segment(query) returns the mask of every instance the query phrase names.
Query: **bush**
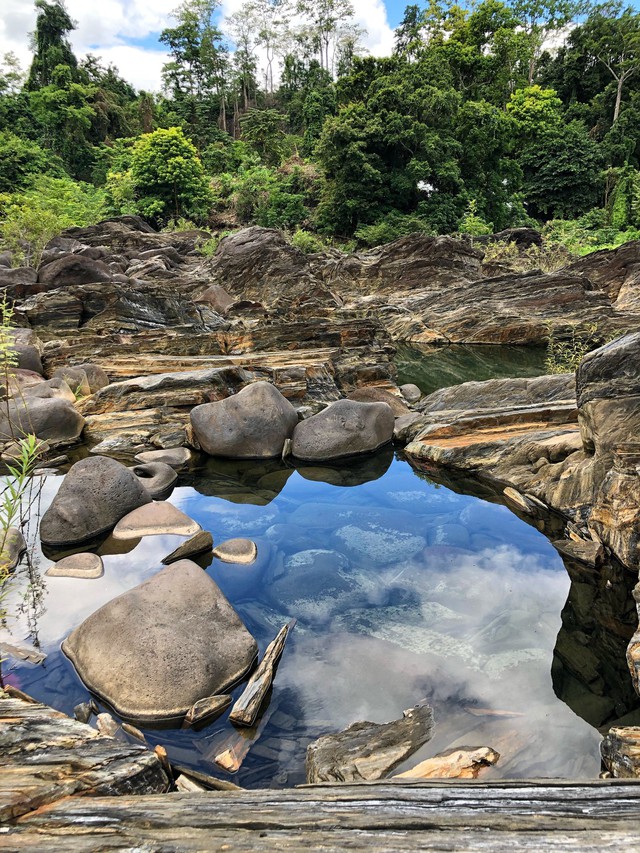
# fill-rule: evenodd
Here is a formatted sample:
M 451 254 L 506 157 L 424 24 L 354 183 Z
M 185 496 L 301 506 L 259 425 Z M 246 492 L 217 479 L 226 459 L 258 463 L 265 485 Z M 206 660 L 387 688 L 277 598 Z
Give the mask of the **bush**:
M 592 324 L 582 329 L 572 328 L 569 339 L 560 339 L 553 329 L 549 329 L 549 336 L 547 346 L 547 355 L 545 361 L 545 369 L 548 374 L 558 374 L 575 372 L 585 355 L 593 349 L 601 345 L 602 341 L 597 334 L 597 324 Z
M 326 248 L 321 238 L 314 234 L 299 228 L 291 238 L 291 244 L 296 248 L 306 254 L 311 254 L 322 251 Z
M 416 233 L 432 235 L 433 231 L 429 224 L 422 217 L 392 213 L 382 220 L 370 225 L 360 225 L 354 234 L 359 246 L 372 247 L 385 244 L 404 236 Z
M 492 234 L 494 230 L 493 224 L 488 222 L 477 213 L 478 207 L 475 199 L 470 199 L 467 209 L 459 224 L 459 231 L 464 234 L 472 236 L 480 236 Z

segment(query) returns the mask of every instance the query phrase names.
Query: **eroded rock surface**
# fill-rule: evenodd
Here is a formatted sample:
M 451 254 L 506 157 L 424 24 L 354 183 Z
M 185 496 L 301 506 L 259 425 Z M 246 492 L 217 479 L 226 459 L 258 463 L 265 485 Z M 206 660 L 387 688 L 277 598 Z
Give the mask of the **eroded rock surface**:
M 339 459 L 374 451 L 393 440 L 394 414 L 388 403 L 378 402 L 365 403 L 347 399 L 337 401 L 318 414 L 298 424 L 293 432 L 291 451 L 296 458 L 306 461 L 316 462 Z

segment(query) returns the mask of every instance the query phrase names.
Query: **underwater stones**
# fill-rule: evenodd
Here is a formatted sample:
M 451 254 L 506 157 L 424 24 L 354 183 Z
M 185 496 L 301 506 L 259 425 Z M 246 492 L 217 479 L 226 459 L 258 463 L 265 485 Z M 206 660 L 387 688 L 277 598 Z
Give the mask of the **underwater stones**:
M 73 405 L 61 398 L 41 398 L 30 396 L 24 398 L 12 400 L 0 411 L 0 442 L 13 440 L 16 436 L 20 437 L 29 434 L 34 434 L 37 438 L 47 440 L 53 445 L 71 444 L 78 440 L 86 422 Z
M 342 458 L 375 451 L 392 440 L 394 427 L 394 415 L 392 409 L 385 402 L 365 403 L 345 399 L 334 402 L 318 414 L 298 424 L 293 432 L 292 451 L 294 457 L 307 461 L 322 461 Z
M 183 722 L 183 727 L 196 726 L 206 720 L 210 721 L 221 714 L 230 706 L 233 701 L 232 695 L 228 694 L 223 694 L 203 698 L 194 704 L 188 711 Z
M 4 542 L 2 550 L 0 553 L 0 568 L 9 571 L 13 571 L 19 563 L 22 555 L 26 552 L 27 548 L 26 542 L 22 533 L 17 527 L 9 527 L 4 538 Z
M 221 694 L 241 679 L 251 668 L 257 656 L 256 642 L 213 580 L 193 562 L 182 560 L 164 569 L 145 582 L 111 601 L 85 620 L 63 643 L 63 650 L 73 663 L 86 686 L 106 701 L 123 717 L 146 722 L 180 720 L 202 698 Z
M 422 398 L 422 393 L 419 387 L 412 383 L 406 383 L 398 388 L 407 402 L 412 404 L 417 402 Z
M 213 547 L 213 538 L 210 532 L 201 530 L 177 548 L 163 559 L 162 563 L 168 565 L 179 560 L 192 557 L 209 552 Z
M 75 544 L 90 540 L 110 530 L 121 518 L 137 508 L 151 502 L 151 497 L 131 471 L 121 463 L 108 457 L 89 457 L 74 464 L 65 477 L 60 489 L 42 518 L 40 532 L 42 542 L 49 546 Z
M 192 457 L 192 453 L 188 448 L 182 447 L 176 447 L 151 451 L 147 451 L 140 453 L 135 456 L 136 461 L 144 463 L 163 463 L 177 469 L 188 463 Z
M 171 504 L 165 501 L 155 501 L 136 508 L 118 521 L 113 531 L 113 538 L 117 540 L 134 539 L 149 535 L 172 534 L 191 536 L 201 529 L 199 524 Z
M 224 542 L 217 546 L 213 550 L 213 556 L 223 562 L 247 565 L 254 563 L 257 558 L 258 550 L 255 542 L 248 539 L 240 538 L 235 538 Z
M 388 723 L 356 722 L 340 733 L 323 736 L 308 746 L 306 763 L 307 783 L 312 784 L 320 782 L 347 782 L 374 781 L 383 777 L 416 751 L 432 737 L 434 724 L 432 708 L 425 703 L 403 712 L 402 718 Z
M 100 555 L 88 552 L 68 556 L 57 562 L 47 570 L 46 575 L 50 577 L 60 577 L 84 579 L 96 579 L 101 577 L 104 573 L 104 566 Z
M 191 412 L 191 424 L 195 435 L 202 449 L 210 455 L 231 458 L 268 458 L 280 456 L 286 439 L 290 437 L 298 419 L 294 407 L 270 382 L 260 381 L 247 386 L 232 396 L 222 400 L 197 406 Z
M 176 482 L 178 476 L 175 470 L 167 464 L 159 462 L 136 465 L 131 469 L 143 486 L 149 493 L 152 498 L 157 499 L 167 496 Z
M 341 526 L 334 532 L 334 540 L 340 550 L 356 563 L 372 562 L 378 565 L 384 565 L 409 559 L 422 550 L 427 543 L 424 537 L 412 532 L 394 527 L 391 519 L 387 525 L 376 519 L 367 519 L 361 518 L 351 523 Z

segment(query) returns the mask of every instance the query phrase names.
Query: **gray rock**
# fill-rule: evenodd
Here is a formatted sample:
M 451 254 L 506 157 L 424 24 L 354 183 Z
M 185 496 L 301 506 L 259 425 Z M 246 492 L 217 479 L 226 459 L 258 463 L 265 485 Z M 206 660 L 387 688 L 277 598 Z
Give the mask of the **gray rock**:
M 68 254 L 41 267 L 38 271 L 38 283 L 45 285 L 49 290 L 68 286 L 111 281 L 112 273 L 108 266 L 101 261 L 92 259 L 78 254 Z
M 54 373 L 52 377 L 63 379 L 77 396 L 86 397 L 92 393 L 87 375 L 83 368 L 69 366 L 57 369 Z
M 195 301 L 199 303 L 206 303 L 215 311 L 222 316 L 226 314 L 230 306 L 234 303 L 235 299 L 222 287 L 217 285 L 212 285 L 205 290 Z
M 177 447 L 159 450 L 141 452 L 135 456 L 136 461 L 144 463 L 153 463 L 160 462 L 168 465 L 176 469 L 180 468 L 191 460 L 192 454 L 188 448 L 182 447 Z
M 297 415 L 291 403 L 270 383 L 261 381 L 248 385 L 235 395 L 220 401 L 196 406 L 191 412 L 191 423 L 196 437 L 202 449 L 210 455 L 231 458 L 268 458 L 280 456 L 286 439 L 290 437 L 297 422 Z
M 74 554 L 64 558 L 56 563 L 47 570 L 46 575 L 50 577 L 60 577 L 84 579 L 96 579 L 101 577 L 104 573 L 104 567 L 102 559 L 99 555 L 88 552 L 86 553 Z
M 42 518 L 40 532 L 42 542 L 48 545 L 66 545 L 79 543 L 90 540 L 112 529 L 121 518 L 136 508 L 152 502 L 150 496 L 131 471 L 118 461 L 107 457 L 90 457 L 75 463 L 65 477 L 60 489 Z
M 406 400 L 410 403 L 416 403 L 421 399 L 422 393 L 419 387 L 412 383 L 407 383 L 400 386 L 400 391 Z
M 142 584 L 111 601 L 84 621 L 63 643 L 63 651 L 70 658 L 87 687 L 105 700 L 123 717 L 143 722 L 178 721 L 202 698 L 223 693 L 239 681 L 250 670 L 257 656 L 257 645 L 219 588 L 199 566 L 186 559 L 164 569 Z
M 246 565 L 252 564 L 257 559 L 258 551 L 256 543 L 248 539 L 236 538 L 224 542 L 217 546 L 213 550 L 213 556 L 222 561 L 222 562 Z
M 84 370 L 88 381 L 91 394 L 110 384 L 110 381 L 107 373 L 99 366 L 89 362 L 88 362 L 77 365 L 78 369 Z
M 148 503 L 135 509 L 119 520 L 112 533 L 114 539 L 136 539 L 147 535 L 173 534 L 190 536 L 196 533 L 201 529 L 199 524 L 171 504 L 165 501 Z
M 298 424 L 293 433 L 292 453 L 295 457 L 308 461 L 319 461 L 343 458 L 363 453 L 373 452 L 392 440 L 394 427 L 394 413 L 386 403 L 364 403 L 348 400 L 339 400 L 315 416 Z
M 385 389 L 380 388 L 374 386 L 356 389 L 348 394 L 346 399 L 365 403 L 380 402 L 385 403 L 390 406 L 396 418 L 407 415 L 410 411 L 406 404 L 405 400 Z
M 19 368 L 12 368 L 9 374 L 8 392 L 7 396 L 21 398 L 29 388 L 36 386 L 44 382 L 43 377 L 39 374 L 30 370 Z
M 22 533 L 17 527 L 9 527 L 6 533 L 2 550 L 0 554 L 0 568 L 10 572 L 15 569 L 27 548 L 26 542 Z
M 27 343 L 18 342 L 13 346 L 18 360 L 18 368 L 29 370 L 41 375 L 43 374 L 43 368 L 39 351 L 37 347 Z
M 44 399 L 58 398 L 74 404 L 76 399 L 75 395 L 65 380 L 57 377 L 29 386 L 23 390 L 23 397 L 36 397 Z
M 66 400 L 59 398 L 44 399 L 33 396 L 29 396 L 24 399 L 13 399 L 0 409 L 0 441 L 10 441 L 28 434 L 35 434 L 37 438 L 49 441 L 52 446 L 71 444 L 78 440 L 84 427 L 85 421 L 78 411 Z
M 213 538 L 210 532 L 201 530 L 164 558 L 161 563 L 168 565 L 175 562 L 209 552 L 213 549 Z
M 154 500 L 166 498 L 172 489 L 177 479 L 177 474 L 175 470 L 167 464 L 160 462 L 151 463 L 136 465 L 131 469 Z

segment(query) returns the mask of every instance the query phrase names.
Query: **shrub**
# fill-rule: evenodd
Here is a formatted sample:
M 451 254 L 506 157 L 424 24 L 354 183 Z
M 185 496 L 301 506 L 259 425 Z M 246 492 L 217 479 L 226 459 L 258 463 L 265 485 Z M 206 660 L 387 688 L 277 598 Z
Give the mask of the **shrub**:
M 299 250 L 306 254 L 311 254 L 325 250 L 325 245 L 320 237 L 303 229 L 298 229 L 291 238 L 291 244 Z
M 591 324 L 582 329 L 574 327 L 572 328 L 568 339 L 561 339 L 552 327 L 550 328 L 547 346 L 547 355 L 545 361 L 545 369 L 548 374 L 558 374 L 575 372 L 586 354 L 603 342 L 597 335 L 597 324 Z

